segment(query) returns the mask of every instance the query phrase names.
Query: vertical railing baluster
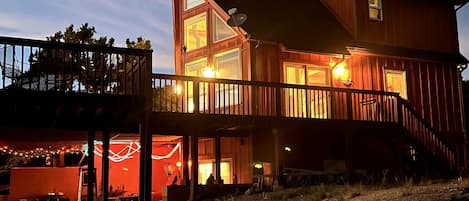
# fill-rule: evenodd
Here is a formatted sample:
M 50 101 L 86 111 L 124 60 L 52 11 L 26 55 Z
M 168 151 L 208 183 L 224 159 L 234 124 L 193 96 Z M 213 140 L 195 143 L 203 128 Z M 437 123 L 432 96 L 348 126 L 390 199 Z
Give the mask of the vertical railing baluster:
M 200 112 L 199 103 L 200 99 L 199 101 L 200 94 L 199 89 L 199 80 L 195 80 L 193 84 L 194 85 L 193 88 L 193 92 L 194 96 L 193 100 L 194 104 L 194 113 L 198 113 Z

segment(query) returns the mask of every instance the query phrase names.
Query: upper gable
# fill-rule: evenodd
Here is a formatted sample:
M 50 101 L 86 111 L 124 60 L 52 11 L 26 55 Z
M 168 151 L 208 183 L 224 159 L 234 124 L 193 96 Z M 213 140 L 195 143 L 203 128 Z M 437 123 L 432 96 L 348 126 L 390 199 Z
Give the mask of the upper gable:
M 424 50 L 430 51 L 454 53 L 459 52 L 458 48 L 457 27 L 454 5 L 451 1 L 435 0 L 382 0 L 381 10 L 383 19 L 379 20 L 370 19 L 368 0 L 358 0 L 356 3 L 356 31 L 355 38 L 358 42 L 362 42 Z

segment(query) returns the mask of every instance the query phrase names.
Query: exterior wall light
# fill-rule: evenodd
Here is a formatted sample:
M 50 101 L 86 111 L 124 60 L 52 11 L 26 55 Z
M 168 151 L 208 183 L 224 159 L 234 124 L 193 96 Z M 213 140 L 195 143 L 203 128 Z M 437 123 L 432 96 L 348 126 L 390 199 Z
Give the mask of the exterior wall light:
M 258 169 L 262 169 L 263 167 L 262 163 L 260 162 L 258 162 L 254 164 L 254 168 Z
M 284 149 L 285 151 L 290 152 L 292 151 L 292 148 L 288 146 L 285 146 Z
M 342 81 L 344 85 L 349 86 L 353 83 L 352 82 L 350 78 L 350 72 L 344 59 L 338 63 L 330 63 L 330 64 L 332 68 L 332 73 L 335 79 Z

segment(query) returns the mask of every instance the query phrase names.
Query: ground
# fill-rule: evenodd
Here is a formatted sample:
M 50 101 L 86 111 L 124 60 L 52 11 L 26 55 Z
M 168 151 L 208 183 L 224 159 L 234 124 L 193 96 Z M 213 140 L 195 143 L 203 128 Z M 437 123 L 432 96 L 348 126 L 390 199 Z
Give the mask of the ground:
M 418 184 L 407 182 L 399 186 L 392 187 L 386 186 L 374 186 L 354 185 L 350 186 L 336 185 L 322 185 L 310 187 L 305 187 L 279 190 L 275 192 L 255 195 L 248 195 L 237 197 L 233 197 L 226 199 L 232 201 L 258 201 L 262 200 L 303 201 L 469 201 L 469 182 L 465 181 L 460 182 L 456 181 L 448 181 L 444 182 L 430 182 Z

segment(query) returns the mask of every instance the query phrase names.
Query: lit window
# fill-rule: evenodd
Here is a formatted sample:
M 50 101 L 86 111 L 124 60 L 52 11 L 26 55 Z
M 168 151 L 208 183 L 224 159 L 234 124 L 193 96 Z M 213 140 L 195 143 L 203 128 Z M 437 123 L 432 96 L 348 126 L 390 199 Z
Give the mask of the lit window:
M 236 35 L 236 34 L 226 23 L 222 18 L 215 13 L 214 14 L 213 16 L 214 20 L 214 40 L 215 42 L 227 39 Z
M 185 66 L 185 70 L 184 74 L 187 76 L 191 76 L 202 77 L 204 76 L 204 71 L 207 67 L 207 60 L 208 59 L 204 58 L 199 60 L 188 63 Z M 184 87 L 187 91 L 185 100 L 187 101 L 185 109 L 185 112 L 193 112 L 195 108 L 194 105 L 194 99 L 193 88 L 194 86 L 192 82 L 185 82 Z M 208 84 L 206 83 L 204 84 L 199 84 L 199 110 L 202 111 L 208 109 L 208 96 L 205 94 L 208 94 Z
M 203 3 L 205 1 L 203 0 L 185 0 L 184 8 L 186 9 L 186 10 L 194 7 Z
M 214 161 L 206 162 L 201 161 L 199 165 L 199 177 L 198 175 L 199 184 L 203 184 L 205 185 L 207 180 L 211 173 L 214 177 L 216 180 L 215 175 L 215 165 Z M 231 178 L 231 161 L 224 161 L 220 163 L 220 167 L 221 179 L 223 180 L 223 184 L 230 184 L 232 183 Z
M 241 67 L 240 54 L 238 49 L 234 50 L 215 55 L 214 64 L 216 70 L 217 68 L 217 78 L 231 79 L 240 80 L 241 78 Z
M 233 50 L 216 55 L 215 54 L 214 63 L 215 69 L 217 70 L 216 77 L 218 78 L 238 80 L 242 79 L 241 72 L 241 66 L 240 55 L 239 50 Z M 241 99 L 238 86 L 231 84 L 224 84 L 221 86 L 215 86 L 216 90 L 217 90 L 216 94 L 215 107 L 221 107 L 233 105 L 237 105 Z
M 406 79 L 406 75 L 404 71 L 389 70 L 385 70 L 386 87 L 386 91 L 391 92 L 399 93 L 399 94 L 402 98 L 407 99 Z
M 201 59 L 199 59 L 199 60 L 188 63 L 185 66 L 185 73 L 183 73 L 187 76 L 193 76 L 202 77 L 204 74 L 204 70 L 207 66 L 207 59 L 205 58 Z
M 188 51 L 204 47 L 207 45 L 207 32 L 206 13 L 205 13 L 198 15 L 185 20 L 184 23 L 184 33 L 185 45 Z
M 382 21 L 383 19 L 382 5 L 382 1 L 380 0 L 368 0 L 369 6 L 369 18 L 373 20 L 375 20 Z

